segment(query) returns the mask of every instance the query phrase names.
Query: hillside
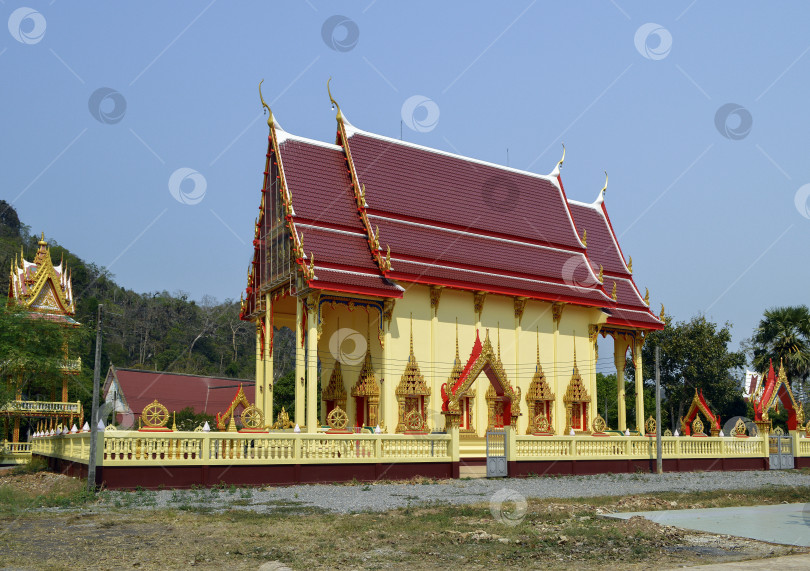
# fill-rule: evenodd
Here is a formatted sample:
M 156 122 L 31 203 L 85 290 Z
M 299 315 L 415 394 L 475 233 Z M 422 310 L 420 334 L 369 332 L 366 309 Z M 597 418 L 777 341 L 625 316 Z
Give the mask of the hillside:
M 54 237 L 46 235 L 55 264 L 62 258 L 72 273 L 73 289 L 76 300 L 76 319 L 94 333 L 98 303 L 104 304 L 104 335 L 102 347 L 102 376 L 109 365 L 206 375 L 246 378 L 255 378 L 255 330 L 253 324 L 239 320 L 239 302 L 229 299 L 220 302 L 206 295 L 199 302 L 188 298 L 187 293 L 162 291 L 138 293 L 116 284 L 114 276 L 101 267 L 82 259 L 63 246 Z M 8 295 L 10 267 L 23 249 L 26 259 L 31 260 L 36 249 L 39 236 L 20 220 L 14 208 L 0 199 L 0 291 Z M 276 378 L 283 376 L 291 369 L 294 343 L 292 332 L 283 329 L 276 335 Z M 81 356 L 84 365 L 77 389 L 83 399 L 90 396 L 89 381 L 92 377 L 94 334 L 89 334 Z

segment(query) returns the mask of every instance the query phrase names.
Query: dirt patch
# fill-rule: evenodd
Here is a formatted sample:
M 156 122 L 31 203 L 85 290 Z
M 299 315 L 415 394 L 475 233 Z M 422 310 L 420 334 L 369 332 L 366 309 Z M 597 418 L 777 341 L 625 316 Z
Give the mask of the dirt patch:
M 56 493 L 65 493 L 72 492 L 79 489 L 84 485 L 82 481 L 65 475 L 49 472 L 39 472 L 28 474 L 15 474 L 8 472 L 0 476 L 0 487 L 5 487 L 14 492 L 24 494 L 30 496 L 35 496 Z

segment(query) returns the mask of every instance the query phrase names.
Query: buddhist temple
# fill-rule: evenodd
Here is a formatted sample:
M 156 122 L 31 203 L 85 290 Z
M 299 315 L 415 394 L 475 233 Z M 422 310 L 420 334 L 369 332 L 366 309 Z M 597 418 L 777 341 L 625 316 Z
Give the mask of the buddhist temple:
M 319 430 L 334 407 L 344 407 L 351 426 L 393 433 L 415 427 L 437 432 L 453 426 L 479 439 L 489 429 L 512 425 L 521 434 L 531 434 L 542 424 L 546 434 L 590 433 L 597 408 L 596 367 L 599 334 L 613 336 L 619 391 L 619 430 L 626 430 L 624 369 L 629 350 L 634 368 L 641 370 L 641 350 L 646 333 L 665 325 L 649 308 L 649 293 L 642 296 L 634 280 L 632 259 L 625 259 L 605 206 L 607 180 L 591 204 L 568 199 L 561 176 L 562 160 L 545 176 L 366 132 L 352 125 L 329 93 L 337 117 L 334 143 L 312 140 L 285 132 L 262 99 L 268 116 L 269 138 L 246 291 L 243 297 L 241 318 L 255 323 L 257 343 L 256 404 L 269 419 L 273 396 L 273 330 L 286 325 L 296 332 L 296 400 L 293 420 L 307 433 Z M 644 430 L 643 398 L 636 398 L 635 429 Z M 636 375 L 636 393 L 642 391 L 642 375 Z
M 78 327 L 79 323 L 74 319 L 75 304 L 70 273 L 62 262 L 58 265 L 53 264 L 49 248 L 43 234 L 38 242 L 38 248 L 32 261 L 27 261 L 22 251 L 19 258 L 12 263 L 7 303 L 23 308 L 32 319 L 45 319 L 56 322 L 66 327 Z M 4 406 L 2 413 L 13 419 L 11 443 L 18 443 L 20 438 L 20 422 L 23 417 L 37 423 L 37 430 L 52 430 L 59 426 L 70 428 L 76 422 L 81 424 L 83 413 L 80 402 L 69 402 L 68 388 L 69 380 L 80 372 L 81 359 L 70 359 L 66 352 L 63 356 L 61 392 L 45 396 L 51 400 L 30 400 L 34 395 L 28 395 L 17 379 L 6 379 L 16 385 L 16 400 Z

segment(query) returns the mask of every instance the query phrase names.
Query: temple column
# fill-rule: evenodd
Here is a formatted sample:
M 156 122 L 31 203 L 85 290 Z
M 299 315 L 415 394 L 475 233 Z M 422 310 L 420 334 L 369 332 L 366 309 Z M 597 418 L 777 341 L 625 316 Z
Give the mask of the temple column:
M 273 345 L 274 333 L 272 319 L 273 303 L 271 295 L 266 293 L 265 329 L 265 337 L 263 377 L 264 397 L 264 409 L 265 423 L 269 425 L 273 424 L 273 408 L 274 404 L 273 400 L 274 382 L 274 364 Z
M 642 355 L 643 339 L 640 332 L 636 332 L 634 340 L 633 361 L 635 372 L 636 408 L 636 429 L 643 433 L 645 420 L 644 411 L 643 388 L 643 378 Z
M 306 383 L 306 420 L 307 432 L 314 433 L 318 431 L 318 411 L 319 407 L 317 390 L 318 372 L 317 368 L 318 360 L 318 337 L 317 328 L 318 312 L 317 308 L 319 294 L 309 294 L 307 302 L 307 334 L 306 341 L 307 347 L 306 358 L 307 362 Z
M 256 319 L 256 357 L 255 380 L 255 406 L 261 410 L 266 419 L 268 419 L 267 410 L 265 404 L 265 386 L 264 363 L 264 350 L 262 340 L 262 333 L 261 318 Z
M 591 430 L 594 420 L 598 413 L 598 395 L 596 377 L 597 347 L 598 329 L 592 324 L 589 328 L 589 393 L 591 396 L 591 402 L 588 408 L 588 425 L 585 430 Z
M 390 345 L 390 324 L 386 329 L 382 313 L 381 315 L 379 325 L 383 335 L 383 340 L 381 350 L 381 371 L 380 394 L 380 400 L 378 416 L 378 423 L 381 427 L 385 426 L 387 431 L 386 419 L 389 418 L 386 409 L 389 404 L 389 400 L 387 396 L 386 378 L 390 384 L 394 379 L 393 375 L 389 370 L 389 361 L 388 357 Z
M 15 416 L 14 420 L 12 438 L 12 442 L 16 443 L 19 442 L 20 424 L 20 416 Z
M 61 396 L 61 402 L 67 402 L 68 400 L 68 376 L 65 372 L 63 375 L 62 389 Z
M 304 334 L 303 327 L 305 314 L 303 307 L 303 300 L 296 298 L 296 314 L 295 331 L 296 335 L 295 348 L 295 403 L 294 422 L 300 426 L 305 423 L 305 405 L 304 380 L 306 373 L 306 366 L 304 346 Z
M 623 432 L 627 429 L 626 416 L 625 383 L 624 374 L 626 363 L 626 356 L 627 344 L 623 337 L 614 334 L 614 363 L 616 368 L 618 417 L 617 429 Z

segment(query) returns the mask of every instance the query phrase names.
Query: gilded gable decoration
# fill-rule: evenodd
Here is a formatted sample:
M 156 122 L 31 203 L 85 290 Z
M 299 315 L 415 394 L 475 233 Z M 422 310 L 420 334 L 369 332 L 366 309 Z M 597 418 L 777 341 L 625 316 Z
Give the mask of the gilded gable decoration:
M 529 434 L 540 432 L 549 432 L 549 427 L 553 427 L 552 418 L 553 405 L 555 398 L 547 381 L 540 362 L 539 343 L 539 330 L 538 328 L 537 339 L 537 351 L 536 370 L 528 389 L 526 396 L 526 402 L 529 412 L 528 426 L 526 433 Z M 541 430 L 537 423 L 538 418 L 543 418 L 547 420 L 547 424 L 545 430 Z
M 504 402 L 504 420 L 508 418 L 511 426 L 515 428 L 520 412 L 520 389 L 511 386 L 501 363 L 492 346 L 487 329 L 485 340 L 482 344 L 477 334 L 471 355 L 458 380 L 452 385 L 446 383 L 442 388 L 442 413 L 446 416 L 448 426 L 458 425 L 459 419 L 463 413 L 460 406 L 460 400 L 465 396 L 481 372 L 485 372 L 496 393 L 498 400 Z
M 433 311 L 434 315 L 437 315 L 441 295 L 443 288 L 442 286 L 430 286 L 430 304 Z
M 398 423 L 395 431 L 399 433 L 413 429 L 414 421 L 408 422 L 408 417 L 416 413 L 421 419 L 423 427 L 426 423 L 427 402 L 431 392 L 425 381 L 415 357 L 413 347 L 413 332 L 411 323 L 410 344 L 410 353 L 408 362 L 395 392 L 398 404 Z
M 336 361 L 327 386 L 322 392 L 322 399 L 326 404 L 326 416 L 335 408 L 346 409 L 347 392 L 343 381 L 341 363 L 338 359 Z
M 591 399 L 583 382 L 578 368 L 576 354 L 576 347 L 574 347 L 574 363 L 572 376 L 563 399 L 566 409 L 567 416 L 566 423 L 565 434 L 569 433 L 571 429 L 582 431 L 587 431 L 588 427 L 588 407 Z

